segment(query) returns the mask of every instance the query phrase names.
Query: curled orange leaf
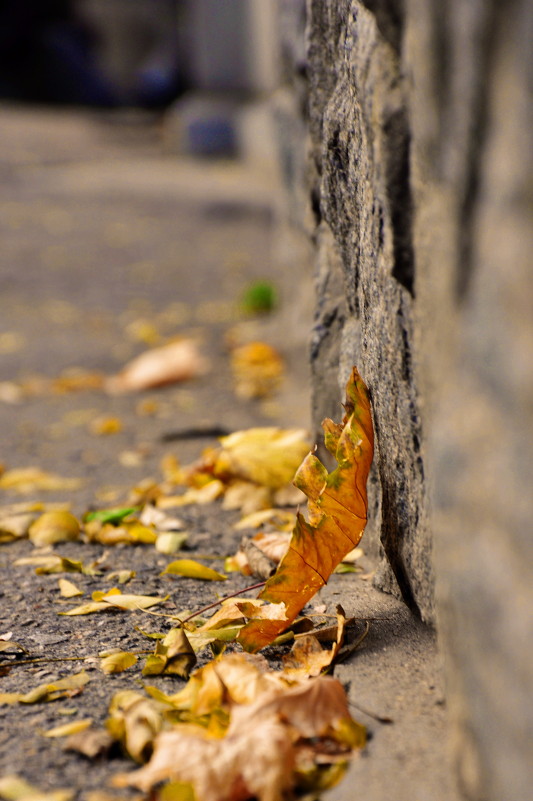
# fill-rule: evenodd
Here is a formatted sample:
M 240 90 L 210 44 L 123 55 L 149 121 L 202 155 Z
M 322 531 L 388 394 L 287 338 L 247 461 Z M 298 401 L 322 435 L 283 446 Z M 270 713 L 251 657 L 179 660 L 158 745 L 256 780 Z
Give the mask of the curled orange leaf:
M 373 455 L 373 429 L 368 391 L 355 366 L 346 388 L 345 414 L 341 425 L 326 419 L 323 424 L 326 448 L 336 457 L 337 467 L 330 473 L 313 453 L 309 453 L 296 473 L 294 484 L 308 496 L 308 521 L 299 513 L 289 547 L 276 572 L 267 582 L 259 597 L 272 603 L 285 603 L 286 616 L 285 620 L 251 620 L 241 630 L 238 640 L 246 650 L 255 652 L 271 642 L 290 625 L 304 606 L 327 582 L 331 574 L 346 554 L 359 544 L 366 524 L 368 504 L 366 486 Z

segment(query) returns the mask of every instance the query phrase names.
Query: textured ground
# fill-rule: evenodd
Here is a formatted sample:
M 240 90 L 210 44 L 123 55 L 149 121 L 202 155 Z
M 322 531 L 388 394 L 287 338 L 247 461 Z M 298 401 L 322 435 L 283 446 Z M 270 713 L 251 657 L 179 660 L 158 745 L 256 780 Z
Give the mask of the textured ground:
M 0 401 L 1 461 L 7 469 L 34 466 L 83 480 L 79 490 L 27 496 L 32 499 L 71 501 L 74 512 L 122 502 L 130 488 L 149 475 L 160 479 L 160 460 L 170 452 L 186 463 L 196 457 L 209 439 L 195 437 L 168 442 L 168 435 L 201 427 L 233 430 L 255 425 L 309 425 L 306 338 L 286 334 L 293 298 L 283 296 L 284 276 L 278 274 L 273 252 L 275 191 L 264 178 L 243 165 L 183 162 L 162 152 L 160 126 L 128 117 L 109 118 L 4 108 L 0 110 L 0 167 L 4 189 L 0 206 L 2 246 L 0 313 L 1 381 L 19 381 L 37 375 L 53 378 L 72 366 L 111 374 L 146 347 L 135 335 L 146 321 L 163 337 L 194 333 L 211 363 L 210 373 L 190 383 L 137 395 L 111 398 L 98 391 L 73 394 L 40 393 L 14 402 Z M 349 685 L 352 702 L 394 721 L 383 725 L 354 708 L 354 714 L 369 727 L 372 740 L 346 780 L 328 795 L 334 801 L 362 796 L 368 801 L 454 801 L 445 740 L 446 716 L 434 633 L 417 623 L 399 602 L 372 589 L 369 582 L 355 576 L 334 576 L 322 597 L 333 608 L 340 600 L 349 614 L 374 619 L 364 645 L 335 674 Z M 76 716 L 104 720 L 111 693 L 132 685 L 131 673 L 105 677 L 94 664 L 59 661 L 20 665 L 0 674 L 0 692 L 22 691 L 73 672 L 82 663 L 93 678 L 81 695 L 53 704 L 0 706 L 0 772 L 17 772 L 43 788 L 74 787 L 83 799 L 91 789 L 105 790 L 110 775 L 127 764 L 119 758 L 92 763 L 62 750 L 61 740 L 45 740 L 41 732 Z M 36 576 L 31 567 L 13 567 L 13 561 L 33 551 L 30 542 L 0 545 L 2 633 L 9 631 L 36 658 L 87 657 L 107 648 L 141 649 L 147 642 L 133 625 L 147 626 L 146 616 L 119 613 L 77 618 L 58 617 L 57 576 Z M 170 593 L 167 610 L 199 607 L 213 598 L 213 587 L 195 581 L 158 576 L 169 559 L 146 547 L 106 549 L 100 546 L 62 545 L 61 554 L 89 561 L 100 558 L 109 571 L 124 567 L 138 572 L 130 591 Z M 229 374 L 228 331 L 239 322 L 241 337 L 260 336 L 280 347 L 288 365 L 281 394 L 267 404 L 236 399 Z M 190 533 L 189 552 L 222 555 L 233 552 L 241 536 L 231 528 L 236 517 L 215 505 L 180 510 Z M 235 308 L 248 281 L 267 276 L 282 288 L 282 310 L 272 321 L 245 324 Z M 122 430 L 114 435 L 96 436 L 90 423 L 100 416 L 120 418 Z M 108 588 L 104 576 L 76 576 L 76 582 L 88 590 Z M 21 498 L 2 490 L 1 505 Z M 242 586 L 245 579 L 234 576 L 230 587 Z

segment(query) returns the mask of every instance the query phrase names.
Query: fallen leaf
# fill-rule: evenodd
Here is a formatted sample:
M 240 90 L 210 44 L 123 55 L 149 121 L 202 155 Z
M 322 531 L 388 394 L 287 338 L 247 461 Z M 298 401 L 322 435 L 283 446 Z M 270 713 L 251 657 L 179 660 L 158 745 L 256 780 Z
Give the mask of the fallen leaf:
M 278 489 L 292 481 L 299 465 L 309 449 L 307 432 L 302 429 L 283 429 L 272 427 L 264 427 L 239 431 L 221 438 L 221 448 L 215 453 L 212 471 L 216 478 L 226 481 L 237 478 L 274 489 Z
M 373 455 L 373 429 L 367 389 L 355 367 L 346 389 L 345 414 L 341 425 L 336 425 L 330 420 L 324 421 L 325 445 L 336 458 L 338 467 L 330 473 L 312 452 L 307 456 L 298 470 L 294 483 L 308 495 L 309 523 L 299 513 L 288 552 L 258 597 L 274 603 L 285 602 L 287 610 L 287 621 L 250 621 L 240 632 L 238 640 L 246 650 L 256 651 L 273 641 L 297 615 L 303 607 L 327 581 L 332 572 L 346 554 L 358 545 L 366 525 L 367 513 L 367 500 L 366 483 Z
M 232 481 L 227 485 L 222 505 L 224 509 L 228 510 L 239 509 L 245 515 L 267 508 L 272 504 L 272 492 L 267 486 L 260 486 L 249 481 L 244 481 L 238 480 Z
M 241 530 L 251 528 L 258 528 L 266 523 L 275 527 L 276 531 L 285 531 L 291 533 L 296 522 L 296 516 L 293 512 L 285 511 L 281 509 L 273 508 L 267 508 L 252 513 L 241 518 L 234 526 L 235 530 Z
M 122 432 L 123 426 L 122 422 L 118 417 L 108 416 L 103 417 L 98 417 L 91 421 L 89 428 L 90 433 L 97 436 L 107 436 Z
M 54 682 L 42 684 L 26 693 L 8 693 L 0 694 L 0 704 L 11 704 L 16 703 L 31 704 L 39 702 L 45 702 L 54 701 L 62 697 L 67 697 L 73 694 L 74 691 L 80 691 L 91 679 L 85 671 L 80 672 Z
M 162 497 L 157 498 L 157 507 L 164 509 L 167 508 L 196 504 L 202 505 L 211 503 L 223 494 L 225 490 L 224 484 L 218 480 L 213 480 L 199 488 L 191 488 L 181 495 Z
M 84 516 L 84 520 L 88 522 L 95 520 L 103 524 L 106 523 L 119 524 L 121 521 L 139 511 L 139 507 L 122 507 L 118 508 L 96 510 L 89 512 Z M 141 521 L 145 523 L 148 521 Z
M 290 678 L 301 678 L 317 676 L 332 665 L 343 644 L 346 624 L 346 618 L 343 610 L 339 607 L 337 613 L 337 625 L 335 641 L 334 645 L 329 649 L 322 648 L 318 639 L 314 634 L 308 633 L 296 639 L 289 654 L 283 657 L 284 674 Z
M 235 384 L 235 392 L 238 397 L 246 399 L 269 397 L 279 388 L 284 371 L 284 363 L 277 350 L 264 342 L 253 342 L 236 348 L 232 351 L 230 362 Z
M 43 471 L 37 468 L 31 467 L 7 471 L 0 476 L 0 489 L 12 490 L 21 494 L 27 494 L 38 491 L 62 491 L 78 489 L 81 485 L 81 480 L 76 478 L 64 478 L 54 474 Z
M 164 638 L 156 643 L 155 652 L 147 658 L 145 666 L 142 671 L 143 675 L 154 675 L 167 674 L 176 675 L 187 679 L 196 662 L 195 653 L 184 630 L 180 628 L 172 628 Z
M 168 555 L 174 554 L 180 550 L 188 539 L 188 534 L 185 532 L 169 531 L 165 531 L 158 534 L 157 539 L 155 543 L 155 547 L 158 552 Z
M 101 658 L 100 663 L 100 667 L 103 672 L 107 674 L 111 674 L 120 673 L 135 665 L 137 661 L 137 656 L 131 653 L 120 651 Z
M 82 732 L 89 728 L 93 722 L 91 718 L 85 718 L 55 727 L 44 732 L 43 735 L 48 738 L 56 738 L 68 736 Z
M 272 311 L 277 304 L 277 291 L 275 285 L 268 281 L 255 281 L 244 290 L 241 300 L 241 307 L 244 312 L 248 314 L 253 314 L 264 313 Z
M 34 503 L 21 503 L 7 506 L 0 509 L 0 543 L 9 542 L 16 539 L 27 537 L 30 526 L 39 516 L 43 509 L 42 504 Z
M 73 608 L 65 612 L 59 612 L 58 615 L 71 616 L 76 616 L 90 614 L 104 611 L 108 611 L 113 608 L 118 608 L 133 611 L 144 610 L 167 600 L 169 596 L 161 598 L 150 596 L 127 594 L 122 594 L 118 588 L 114 588 L 106 593 L 97 591 L 92 594 L 92 601 Z
M 36 573 L 40 575 L 44 574 L 65 573 L 71 573 L 76 572 L 94 576 L 97 572 L 93 567 L 85 567 L 81 561 L 71 559 L 55 554 L 50 555 L 23 557 L 12 562 L 14 566 L 23 566 L 27 565 L 36 566 Z
M 182 339 L 148 351 L 142 354 L 126 365 L 120 373 L 107 379 L 104 385 L 107 392 L 111 394 L 119 394 L 138 391 L 190 379 L 205 373 L 208 368 L 208 362 L 200 353 L 196 341 L 189 339 Z
M 137 692 L 130 690 L 125 690 L 117 692 L 112 698 L 109 709 L 110 715 L 105 724 L 108 731 L 111 736 L 122 743 L 127 753 L 137 762 L 145 761 L 151 753 L 154 739 L 161 730 L 163 724 L 162 711 L 166 707 L 159 702 L 149 699 Z
M 36 547 L 40 547 L 66 541 L 75 541 L 79 539 L 80 531 L 80 526 L 78 521 L 74 515 L 67 511 L 46 511 L 36 521 L 32 523 L 29 529 L 29 537 L 31 541 Z
M 65 371 L 57 378 L 51 382 L 51 388 L 53 392 L 60 394 L 88 391 L 100 390 L 104 382 L 104 376 L 100 373 L 88 371 L 81 368 L 71 368 Z
M 107 574 L 106 576 L 108 580 L 115 580 L 119 582 L 117 583 L 123 584 L 127 583 L 136 576 L 136 572 L 132 570 L 123 569 L 125 570 L 114 571 Z
M 110 546 L 120 544 L 128 544 L 132 545 L 143 544 L 154 544 L 157 540 L 157 534 L 153 529 L 143 525 L 137 520 L 125 520 L 119 525 L 114 525 L 111 523 L 102 523 L 96 520 L 86 522 L 85 528 L 85 532 L 90 542 L 97 542 L 101 544 Z
M 23 779 L 14 774 L 8 774 L 0 778 L 0 797 L 6 801 L 70 801 L 75 795 L 75 790 L 60 789 L 49 791 L 42 790 L 30 784 Z
M 144 508 L 141 513 L 139 519 L 142 524 L 148 526 L 153 526 L 159 532 L 175 532 L 184 529 L 184 523 L 181 519 L 168 515 L 160 509 L 148 504 Z
M 260 801 L 277 801 L 297 789 L 299 777 L 309 770 L 311 744 L 321 755 L 325 768 L 349 757 L 352 749 L 362 747 L 365 742 L 365 730 L 350 717 L 343 687 L 336 679 L 324 677 L 289 683 L 279 672 L 268 671 L 266 660 L 241 654 L 231 654 L 208 664 L 193 673 L 187 686 L 175 696 L 167 696 L 155 688 L 146 689 L 163 703 L 182 711 L 188 723 L 175 723 L 170 731 L 160 730 L 153 740 L 154 752 L 148 764 L 133 773 L 120 775 L 112 782 L 117 786 L 132 786 L 146 792 L 161 781 L 169 780 L 194 785 L 195 797 L 207 801 L 244 801 L 254 796 Z M 225 709 L 230 720 L 221 728 L 217 723 Z M 211 732 L 210 721 L 214 721 L 216 734 Z
M 105 755 L 109 752 L 113 744 L 114 740 L 106 730 L 102 729 L 89 729 L 82 732 L 75 734 L 69 736 L 64 746 L 64 750 L 71 750 L 80 753 L 90 759 Z
M 156 796 L 157 801 L 196 801 L 193 787 L 190 783 L 176 782 L 168 782 L 159 789 Z
M 12 639 L 12 632 L 8 632 L 8 633 L 0 635 L 0 652 L 8 652 L 12 650 L 12 649 L 21 651 L 25 653 L 28 653 L 24 647 L 19 643 L 13 640 Z
M 61 596 L 65 598 L 69 598 L 83 595 L 83 591 L 78 588 L 74 583 L 66 579 L 59 579 L 58 584 Z
M 160 575 L 178 575 L 190 578 L 212 581 L 225 581 L 228 577 L 206 566 L 205 566 L 194 560 L 188 559 L 181 559 L 169 563 L 165 569 Z

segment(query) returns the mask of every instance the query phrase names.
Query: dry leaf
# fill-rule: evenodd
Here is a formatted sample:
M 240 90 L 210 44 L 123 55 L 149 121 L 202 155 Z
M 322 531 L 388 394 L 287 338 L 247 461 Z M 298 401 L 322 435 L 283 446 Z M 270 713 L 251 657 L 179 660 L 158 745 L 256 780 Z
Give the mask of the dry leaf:
M 266 523 L 270 524 L 278 531 L 292 532 L 296 521 L 296 516 L 293 512 L 285 511 L 281 509 L 273 508 L 267 508 L 247 515 L 241 518 L 241 520 L 234 526 L 235 530 L 242 530 L 250 528 L 258 528 Z
M 39 491 L 54 491 L 73 490 L 78 489 L 81 485 L 81 480 L 76 478 L 64 478 L 41 470 L 37 468 L 31 468 L 16 469 L 7 471 L 0 476 L 0 489 L 12 490 L 20 494 L 27 494 Z
M 98 417 L 91 421 L 89 428 L 90 433 L 97 436 L 107 436 L 122 432 L 123 426 L 122 422 L 118 417 L 108 416 L 103 417 Z
M 124 521 L 119 525 L 115 525 L 111 523 L 102 523 L 97 520 L 91 520 L 85 524 L 85 532 L 90 542 L 97 542 L 104 545 L 111 546 L 119 544 L 128 544 L 132 545 L 143 544 L 154 544 L 157 540 L 157 534 L 153 529 L 143 525 L 138 520 Z
M 135 665 L 137 661 L 137 656 L 131 653 L 120 651 L 104 656 L 100 661 L 100 667 L 103 672 L 107 674 L 111 674 L 120 673 Z
M 104 386 L 107 392 L 111 394 L 119 394 L 138 391 L 163 385 L 183 381 L 204 374 L 208 368 L 208 362 L 199 352 L 197 343 L 190 339 L 182 339 L 148 351 L 142 354 L 133 360 L 117 375 L 111 377 L 106 380 Z
M 207 729 L 191 723 L 175 723 L 171 731 L 162 731 L 155 737 L 153 757 L 146 766 L 132 773 L 116 777 L 115 784 L 119 786 L 134 786 L 146 792 L 159 782 L 168 780 L 192 784 L 197 798 L 207 801 L 244 801 L 255 796 L 261 801 L 277 801 L 297 787 L 299 768 L 309 770 L 309 747 L 320 748 L 320 738 L 325 738 L 322 750 L 326 765 L 337 762 L 340 756 L 346 758 L 353 747 L 363 747 L 365 740 L 364 729 L 350 717 L 342 684 L 331 678 L 310 679 L 294 684 L 285 680 L 282 674 L 269 671 L 265 659 L 233 653 L 194 672 L 185 689 L 174 696 L 167 696 L 154 688 L 146 688 L 163 703 L 170 704 L 187 715 L 196 715 L 204 721 L 208 715 Z M 224 709 L 230 715 L 229 724 L 219 727 Z M 212 720 L 216 726 L 213 733 L 210 728 Z
M 143 669 L 143 675 L 159 675 L 163 673 L 177 675 L 187 679 L 196 662 L 195 653 L 183 629 L 179 628 L 172 628 L 163 639 L 157 642 L 154 654 L 149 656 Z
M 336 425 L 330 420 L 324 421 L 325 445 L 336 458 L 338 466 L 331 474 L 313 453 L 309 454 L 299 468 L 294 483 L 308 495 L 309 523 L 299 514 L 287 554 L 258 597 L 274 603 L 285 602 L 287 609 L 287 621 L 250 621 L 240 632 L 239 641 L 246 650 L 256 651 L 273 641 L 297 615 L 303 607 L 327 581 L 332 572 L 346 554 L 358 545 L 366 524 L 367 514 L 367 500 L 366 483 L 373 456 L 373 431 L 368 391 L 355 367 L 346 389 L 345 415 L 341 425 Z
M 89 728 L 93 722 L 91 718 L 85 718 L 55 727 L 44 732 L 43 735 L 48 738 L 56 738 L 68 736 L 82 732 Z
M 7 542 L 26 537 L 28 533 L 30 525 L 38 518 L 43 509 L 42 504 L 34 503 L 20 503 L 3 507 L 0 511 L 0 543 Z
M 140 514 L 139 521 L 146 526 L 153 526 L 159 532 L 173 532 L 182 530 L 184 527 L 184 522 L 180 519 L 169 515 L 152 505 L 146 505 Z
M 74 541 L 79 539 L 80 531 L 80 526 L 78 521 L 74 515 L 67 511 L 46 511 L 29 527 L 29 537 L 31 541 L 36 547 L 40 547 L 66 541 Z
M 158 534 L 155 547 L 158 552 L 168 555 L 173 554 L 181 550 L 188 538 L 187 532 L 165 531 Z
M 68 580 L 64 579 L 59 579 L 58 584 L 61 596 L 65 598 L 70 598 L 83 595 L 83 591 L 78 588 L 74 583 Z
M 106 721 L 106 727 L 111 736 L 122 743 L 127 753 L 137 762 L 144 761 L 151 753 L 154 739 L 163 726 L 162 711 L 165 706 L 132 690 L 125 690 L 117 693 L 113 696 L 109 709 L 110 716 Z
M 26 693 L 8 693 L 0 694 L 0 704 L 11 704 L 15 703 L 32 704 L 32 703 L 54 701 L 62 697 L 67 697 L 81 690 L 91 679 L 84 670 L 78 673 L 57 681 L 40 685 Z
M 65 371 L 57 378 L 51 382 L 51 388 L 53 392 L 60 394 L 76 392 L 100 390 L 104 382 L 104 377 L 101 373 L 87 371 L 81 368 L 71 368 Z
M 64 750 L 70 750 L 75 751 L 91 759 L 107 754 L 113 744 L 114 740 L 108 732 L 103 729 L 90 729 L 76 734 L 70 735 L 64 746 Z
M 212 469 L 214 475 L 222 480 L 239 479 L 252 482 L 275 490 L 291 482 L 299 465 L 309 449 L 307 432 L 302 429 L 281 429 L 273 427 L 265 427 L 239 431 L 221 438 L 221 447 L 216 453 Z
M 59 612 L 58 615 L 71 616 L 76 616 L 90 614 L 98 612 L 107 611 L 113 608 L 118 608 L 126 610 L 135 611 L 144 610 L 167 600 L 169 596 L 161 598 L 150 596 L 127 594 L 123 594 L 118 588 L 114 588 L 106 593 L 97 591 L 92 594 L 92 601 L 69 610 L 65 612 Z
M 225 581 L 228 577 L 220 573 L 191 559 L 181 559 L 169 563 L 165 569 L 160 575 L 180 575 L 185 577 L 211 581 Z
M 301 678 L 318 676 L 323 671 L 331 666 L 344 642 L 344 635 L 346 624 L 346 619 L 343 609 L 339 607 L 337 613 L 337 625 L 335 643 L 330 649 L 323 649 L 316 635 L 309 633 L 298 637 L 292 647 L 290 653 L 283 658 L 284 674 L 291 678 Z
M 235 383 L 235 392 L 237 396 L 246 399 L 267 397 L 273 394 L 280 385 L 284 370 L 283 360 L 278 352 L 271 346 L 262 342 L 253 342 L 235 348 L 231 355 L 231 366 Z
M 70 801 L 75 795 L 75 790 L 60 789 L 49 791 L 42 790 L 30 784 L 23 779 L 14 774 L 8 774 L 0 778 L 0 797 L 6 801 Z

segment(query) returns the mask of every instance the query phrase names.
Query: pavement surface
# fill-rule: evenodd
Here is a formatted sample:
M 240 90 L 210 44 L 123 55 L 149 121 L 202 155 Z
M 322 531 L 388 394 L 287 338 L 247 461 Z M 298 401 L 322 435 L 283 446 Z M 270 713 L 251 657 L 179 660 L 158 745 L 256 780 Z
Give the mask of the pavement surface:
M 161 459 L 170 454 L 185 464 L 195 459 L 207 444 L 216 444 L 215 430 L 231 431 L 259 425 L 309 426 L 309 395 L 305 325 L 298 329 L 292 318 L 298 303 L 276 257 L 278 191 L 271 178 L 244 164 L 188 160 L 165 154 L 162 122 L 133 114 L 102 115 L 0 107 L 1 238 L 0 353 L 0 461 L 6 469 L 35 467 L 81 481 L 78 489 L 22 495 L 0 489 L 0 506 L 23 500 L 69 502 L 76 515 L 90 508 L 121 505 L 132 488 L 148 477 L 161 480 Z M 375 590 L 368 581 L 355 574 L 334 576 L 319 598 L 332 611 L 340 601 L 348 614 L 371 622 L 369 633 L 357 652 L 334 673 L 348 688 L 355 716 L 368 727 L 371 740 L 342 783 L 324 796 L 334 801 L 363 797 L 368 801 L 456 801 L 446 741 L 446 711 L 435 634 L 415 620 L 400 602 Z M 63 749 L 61 740 L 44 738 L 43 731 L 79 716 L 103 722 L 112 693 L 133 686 L 130 674 L 103 675 L 90 657 L 108 648 L 134 650 L 147 645 L 126 614 L 72 618 L 58 617 L 57 575 L 36 575 L 32 567 L 12 564 L 35 551 L 28 539 L 0 545 L 1 635 L 10 632 L 35 661 L 0 668 L 0 692 L 23 691 L 78 671 L 80 663 L 63 660 L 82 657 L 92 680 L 80 695 L 56 703 L 0 705 L 0 775 L 16 773 L 43 789 L 72 788 L 83 801 L 96 801 L 95 791 L 121 796 L 107 785 L 112 774 L 131 766 L 122 756 L 91 761 Z M 46 381 L 79 369 L 110 376 L 141 351 L 174 336 L 194 336 L 211 369 L 194 380 L 140 393 L 112 397 L 97 389 L 74 392 L 49 391 Z M 147 546 L 114 548 L 69 542 L 56 549 L 61 555 L 89 562 L 98 558 L 107 570 L 136 570 L 129 592 L 171 594 L 170 608 L 197 608 L 211 601 L 215 592 L 208 583 L 159 576 L 170 559 Z M 286 364 L 284 382 L 275 396 L 264 401 L 237 398 L 229 364 L 231 344 L 261 339 L 279 349 Z M 187 554 L 220 557 L 235 551 L 242 535 L 232 527 L 239 516 L 214 504 L 179 509 L 189 534 Z M 267 318 L 248 318 L 239 309 L 239 300 L 249 282 L 267 278 L 279 288 L 281 308 Z M 75 576 L 82 590 L 108 589 L 104 576 Z M 116 432 L 104 434 L 98 421 L 119 420 Z M 231 590 L 246 586 L 248 580 L 234 573 Z M 166 692 L 179 679 L 159 678 Z M 382 724 L 363 710 L 392 720 Z M 373 565 L 363 558 L 365 575 Z

